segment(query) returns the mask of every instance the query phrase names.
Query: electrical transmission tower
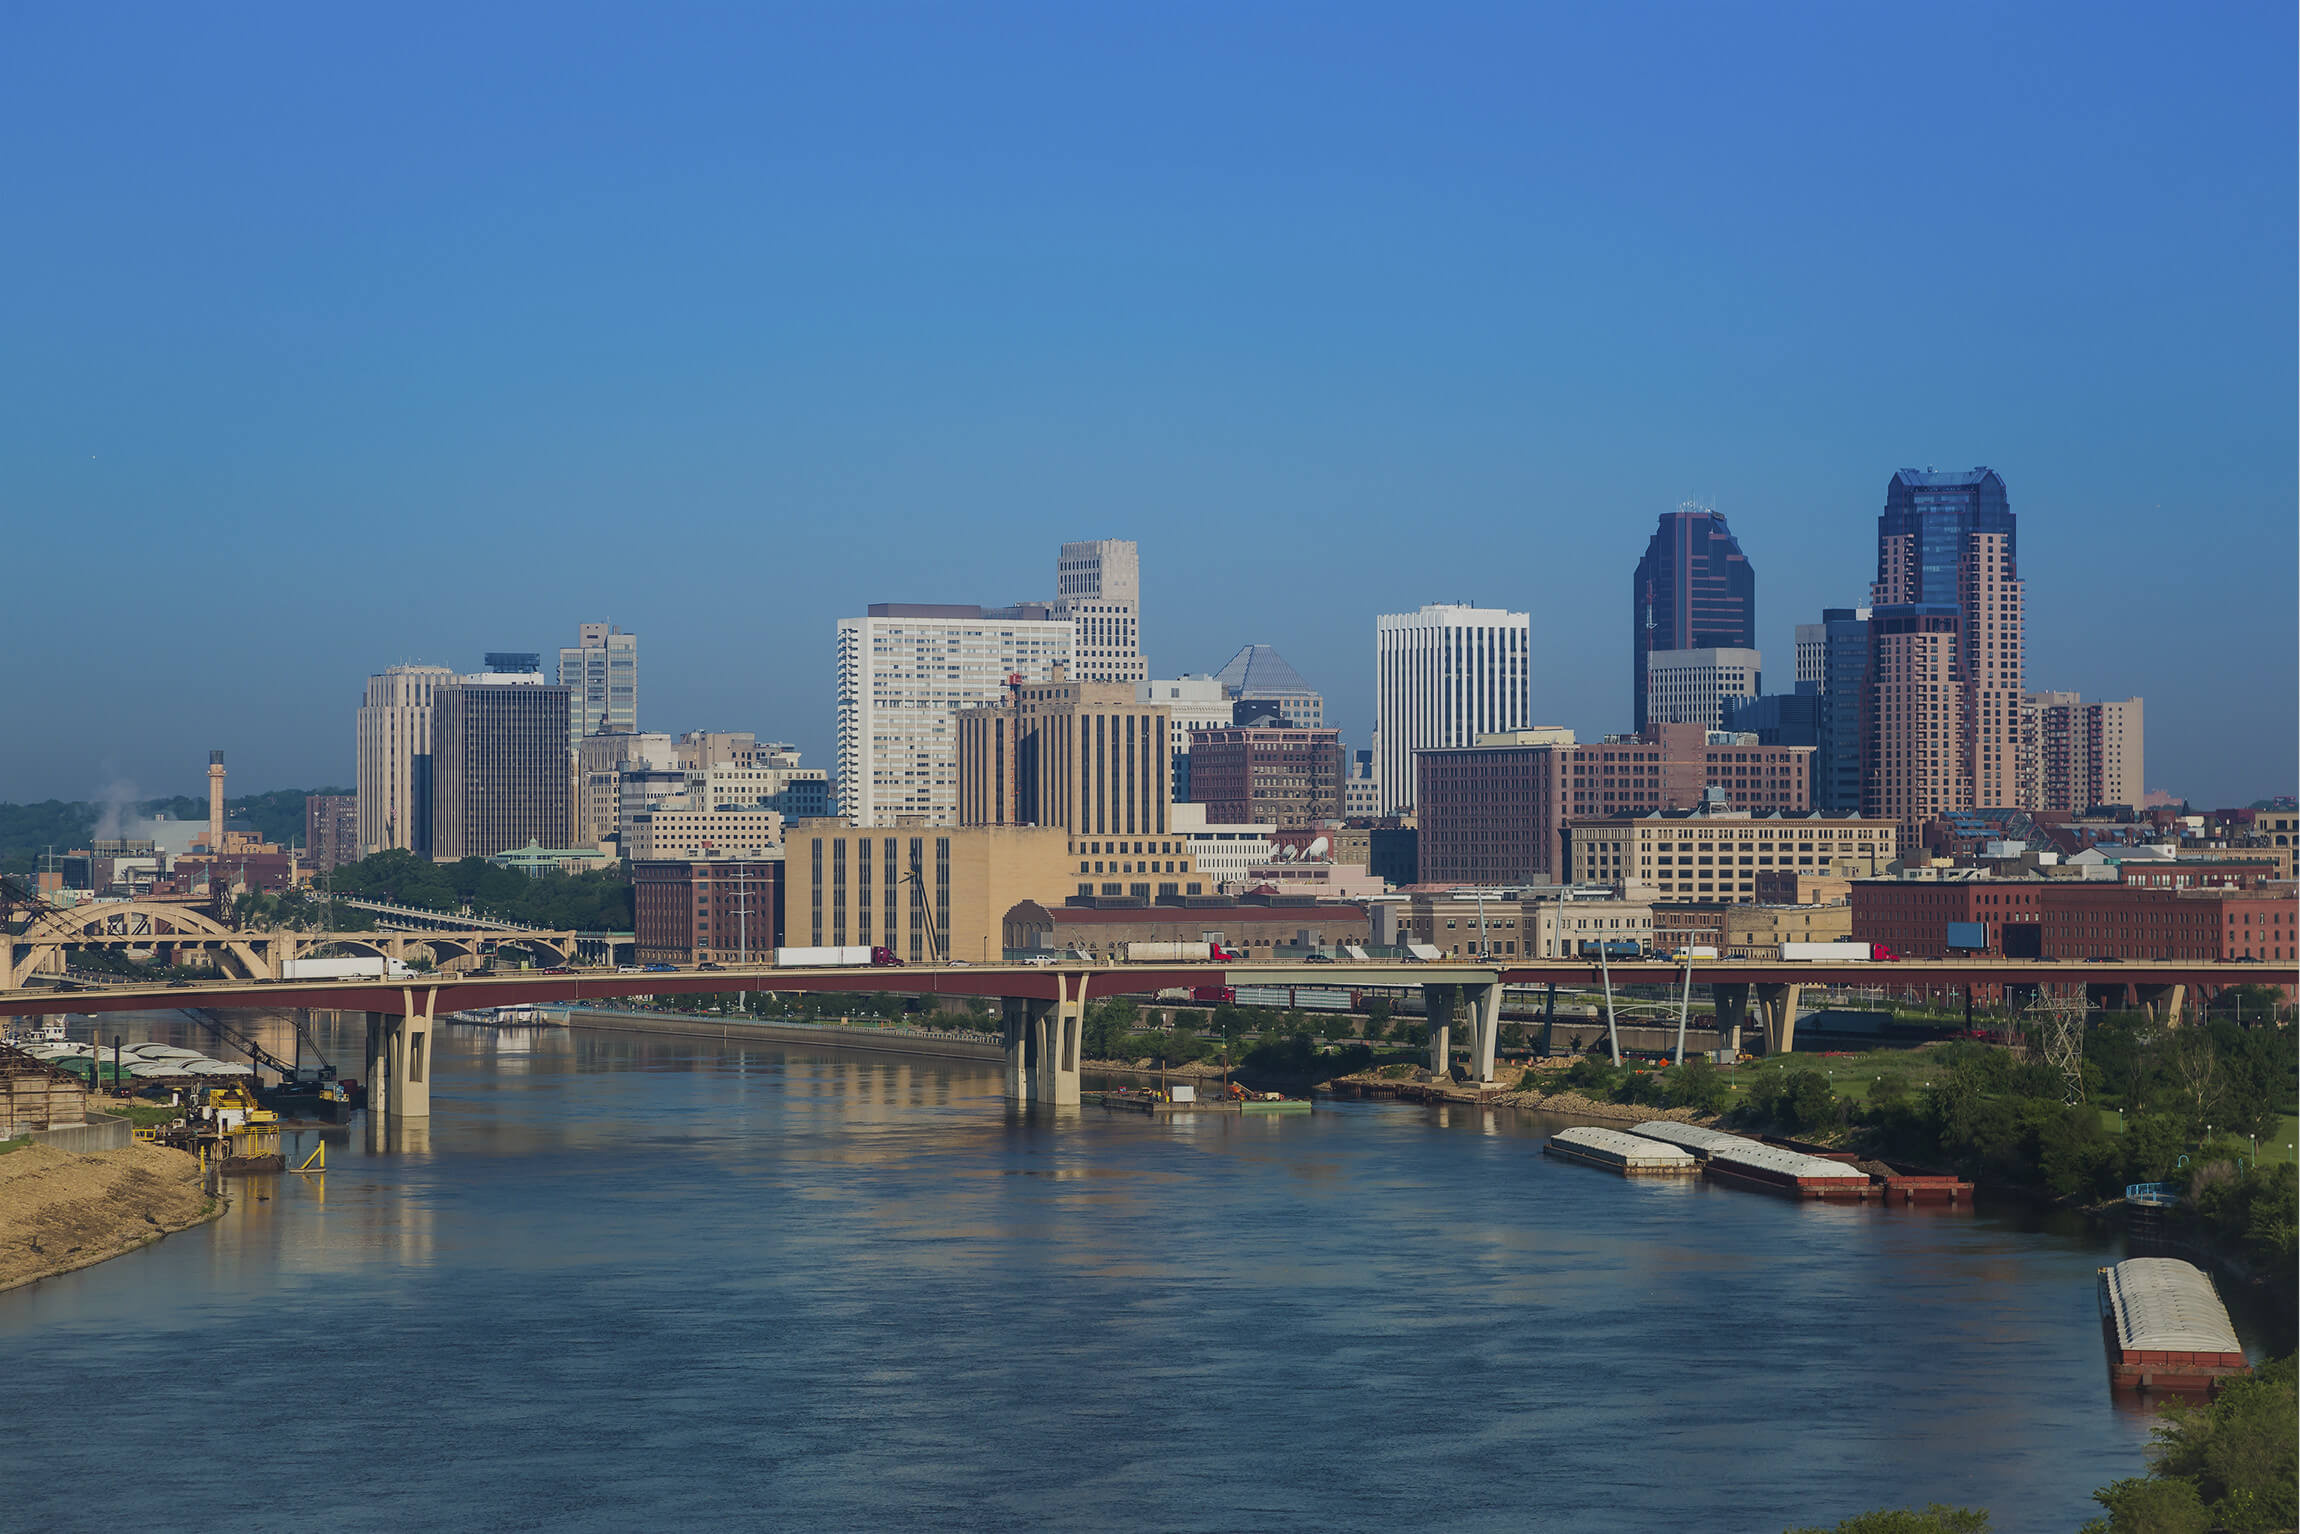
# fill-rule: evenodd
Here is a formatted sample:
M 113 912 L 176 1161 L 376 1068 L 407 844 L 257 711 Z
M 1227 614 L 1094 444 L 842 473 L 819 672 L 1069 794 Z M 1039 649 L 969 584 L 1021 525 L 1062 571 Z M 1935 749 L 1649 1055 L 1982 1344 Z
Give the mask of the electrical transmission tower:
M 2044 1063 L 2059 1073 L 2064 1083 L 2064 1100 L 2071 1105 L 2085 1100 L 2082 1074 L 2087 1003 L 2081 991 L 2073 996 L 2038 995 L 2026 1010 L 2026 1019 L 2033 1030 L 2034 1044 Z

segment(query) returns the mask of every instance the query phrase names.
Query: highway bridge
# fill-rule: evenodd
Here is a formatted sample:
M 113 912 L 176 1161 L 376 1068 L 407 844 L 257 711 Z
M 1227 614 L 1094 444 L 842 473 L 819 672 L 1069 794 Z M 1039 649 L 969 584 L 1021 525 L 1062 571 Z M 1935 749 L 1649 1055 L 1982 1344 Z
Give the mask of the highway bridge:
M 816 994 L 880 992 L 996 999 L 1003 1010 L 1006 1093 L 1013 1100 L 1061 1105 L 1079 1102 L 1083 1015 L 1088 1000 L 1207 986 L 1334 986 L 1424 989 L 1433 1070 L 1444 1071 L 1450 1059 L 1450 1018 L 1463 1013 L 1475 1079 L 1493 1081 L 1505 985 L 1709 988 L 1720 1031 L 1733 1035 L 1757 1007 L 1769 1053 L 1793 1048 L 1799 993 L 1805 986 L 1891 986 L 1947 991 L 1988 985 L 2086 995 L 2121 1006 L 2128 995 L 2168 1018 L 2178 1018 L 2187 995 L 2245 983 L 2289 984 L 2286 970 L 2226 961 L 1919 960 L 1882 962 L 1696 959 L 1606 963 L 1572 959 L 1486 964 L 1463 962 L 1196 962 L 1165 964 L 1063 962 L 835 968 L 777 968 L 770 965 L 646 972 L 560 970 L 491 974 L 433 974 L 406 980 L 289 981 L 236 979 L 123 985 L 84 990 L 0 989 L 0 1016 L 191 1007 L 319 1008 L 367 1013 L 370 1106 L 399 1117 L 428 1118 L 430 1037 L 438 1018 L 458 1010 L 521 1003 L 568 1003 L 633 996 L 757 991 Z

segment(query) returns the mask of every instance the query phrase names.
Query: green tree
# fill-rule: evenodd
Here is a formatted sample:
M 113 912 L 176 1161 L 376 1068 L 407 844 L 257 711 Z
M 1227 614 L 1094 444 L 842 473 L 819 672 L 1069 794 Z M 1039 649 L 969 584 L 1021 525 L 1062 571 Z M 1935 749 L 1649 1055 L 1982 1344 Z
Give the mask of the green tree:
M 1386 997 L 1375 997 L 1366 1002 L 1365 1010 L 1367 1019 L 1365 1037 L 1370 1041 L 1380 1041 L 1387 1035 L 1393 1013 L 1392 1004 Z
M 2107 1509 L 2107 1517 L 2088 1520 L 2078 1534 L 2208 1534 L 2213 1522 L 2194 1484 L 2184 1479 L 2144 1476 L 2120 1480 L 2093 1493 L 2094 1500 Z

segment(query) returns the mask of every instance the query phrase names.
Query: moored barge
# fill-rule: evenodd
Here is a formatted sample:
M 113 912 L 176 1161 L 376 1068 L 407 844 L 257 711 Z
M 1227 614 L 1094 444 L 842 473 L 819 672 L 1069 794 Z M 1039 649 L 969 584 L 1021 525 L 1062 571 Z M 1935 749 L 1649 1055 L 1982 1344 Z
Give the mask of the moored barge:
M 2098 1294 L 2114 1387 L 2142 1391 L 2210 1391 L 2225 1379 L 2250 1371 L 2227 1311 L 2208 1276 L 2192 1264 L 2173 1258 L 2132 1258 L 2098 1270 Z
M 1681 1148 L 1618 1130 L 1594 1127 L 1577 1127 L 1560 1131 L 1545 1144 L 1544 1153 L 1628 1176 L 1697 1176 L 1700 1168 L 1691 1154 Z

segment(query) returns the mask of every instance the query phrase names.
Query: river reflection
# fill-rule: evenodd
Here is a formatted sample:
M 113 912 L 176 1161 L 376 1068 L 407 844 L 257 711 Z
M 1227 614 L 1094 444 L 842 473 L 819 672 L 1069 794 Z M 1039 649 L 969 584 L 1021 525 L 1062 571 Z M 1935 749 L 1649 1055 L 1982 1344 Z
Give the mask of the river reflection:
M 250 1179 L 225 1219 L 127 1258 L 0 1297 L 1 1506 L 25 1529 L 152 1521 L 373 1528 L 871 1527 L 1392 1528 L 1769 1531 L 1888 1503 L 1988 1504 L 2001 1530 L 2073 1529 L 2098 1484 L 2139 1471 L 2148 1422 L 2111 1404 L 2092 1289 L 2105 1244 L 1984 1214 L 1802 1205 L 1686 1181 L 1628 1181 L 1538 1155 L 1547 1124 L 1505 1112 L 1344 1103 L 1306 1118 L 1155 1121 L 1089 1109 L 1054 1119 L 1010 1110 L 993 1067 L 556 1029 L 518 1036 L 444 1026 L 426 1129 L 371 1137 L 363 1121 L 328 1138 L 326 1175 Z M 200 1041 L 179 1018 L 105 1020 L 124 1035 Z M 355 1062 L 361 1030 L 321 1021 L 321 1047 Z

